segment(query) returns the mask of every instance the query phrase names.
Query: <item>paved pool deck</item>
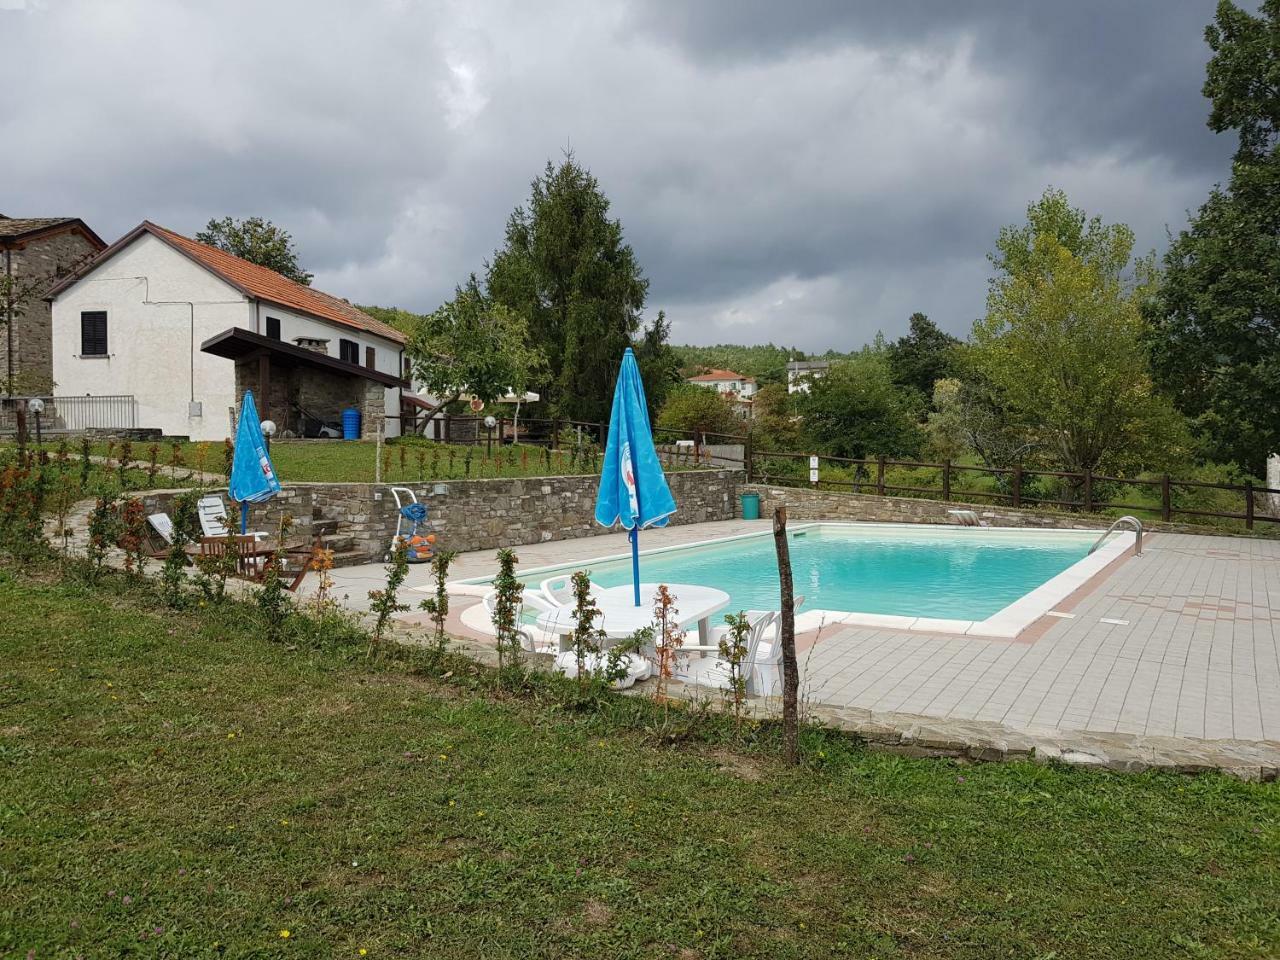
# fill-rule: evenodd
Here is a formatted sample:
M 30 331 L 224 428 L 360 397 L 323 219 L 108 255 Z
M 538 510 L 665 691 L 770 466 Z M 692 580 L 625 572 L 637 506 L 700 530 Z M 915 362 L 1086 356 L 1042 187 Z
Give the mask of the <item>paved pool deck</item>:
M 1234 766 L 1274 779 L 1280 759 L 1280 541 L 1163 533 L 1147 535 L 1143 556 L 1123 556 L 1061 604 L 1013 640 L 850 626 L 810 610 L 797 616 L 802 697 L 815 717 L 872 727 L 922 728 L 944 741 L 947 723 L 962 735 L 953 740 L 1056 743 L 1063 755 L 1093 758 L 1118 750 L 1184 752 L 1190 766 Z M 623 554 L 629 548 L 623 534 L 522 546 L 516 550 L 524 569 Z M 768 530 L 764 520 L 705 523 L 644 532 L 645 549 Z M 348 594 L 353 608 L 367 608 L 366 593 L 384 581 L 382 564 L 335 571 L 338 595 Z M 496 568 L 495 550 L 459 555 L 452 572 L 454 580 L 491 575 Z M 416 566 L 410 572 L 409 588 L 427 589 L 428 570 Z M 1218 759 L 1201 764 L 1195 759 L 1216 752 Z M 475 599 L 458 597 L 460 608 Z

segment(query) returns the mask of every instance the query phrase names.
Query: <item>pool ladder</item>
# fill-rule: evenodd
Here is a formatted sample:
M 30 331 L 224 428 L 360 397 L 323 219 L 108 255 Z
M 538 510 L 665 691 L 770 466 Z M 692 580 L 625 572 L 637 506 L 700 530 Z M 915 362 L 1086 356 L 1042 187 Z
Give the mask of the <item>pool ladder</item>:
M 1125 515 L 1115 520 L 1111 525 L 1093 545 L 1089 550 L 1089 554 L 1093 553 L 1100 547 L 1110 534 L 1123 524 L 1131 525 L 1136 532 L 1135 555 L 1140 556 L 1142 551 L 1143 525 L 1139 519 L 1130 515 Z

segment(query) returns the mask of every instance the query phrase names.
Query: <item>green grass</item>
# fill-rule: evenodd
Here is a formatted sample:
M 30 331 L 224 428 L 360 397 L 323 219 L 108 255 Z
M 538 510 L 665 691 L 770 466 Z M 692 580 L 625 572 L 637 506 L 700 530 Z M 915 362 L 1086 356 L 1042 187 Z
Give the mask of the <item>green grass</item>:
M 1275 957 L 1280 949 L 1280 793 L 1275 785 L 1250 785 L 1222 777 L 1124 776 L 1029 764 L 973 766 L 869 753 L 833 735 L 806 733 L 806 765 L 793 771 L 777 764 L 767 727 L 740 749 L 705 740 L 667 747 L 622 719 L 635 711 L 572 712 L 551 697 L 501 698 L 459 670 L 448 684 L 427 678 L 403 658 L 369 661 L 362 651 L 271 646 L 244 607 L 178 613 L 142 607 L 118 590 L 31 580 L 0 568 L 0 754 L 0 956 L 321 957 L 608 957 Z
M 383 482 L 423 482 L 477 478 L 564 475 L 598 473 L 598 462 L 585 455 L 576 457 L 570 449 L 551 451 L 533 445 L 462 445 L 410 440 L 383 445 Z M 375 482 L 376 446 L 373 441 L 333 441 L 275 440 L 271 447 L 271 457 L 279 474 L 285 482 Z M 224 444 L 219 442 L 177 444 L 183 469 L 200 469 L 217 475 L 224 472 Z M 167 468 L 173 461 L 173 443 L 158 443 L 157 461 Z M 119 448 L 101 443 L 93 445 L 94 455 L 119 457 Z M 149 443 L 133 443 L 131 457 L 147 462 Z

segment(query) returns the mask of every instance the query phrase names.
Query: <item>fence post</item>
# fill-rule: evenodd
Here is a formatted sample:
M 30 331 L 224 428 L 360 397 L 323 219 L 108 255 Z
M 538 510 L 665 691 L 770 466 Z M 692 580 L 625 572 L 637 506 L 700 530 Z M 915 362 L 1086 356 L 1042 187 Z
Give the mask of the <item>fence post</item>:
M 551 448 L 558 450 L 559 448 L 560 422 L 559 418 L 552 419 L 552 433 Z
M 1254 526 L 1254 488 L 1251 480 L 1246 480 L 1244 487 L 1244 491 L 1246 500 L 1245 509 L 1245 524 L 1247 530 L 1252 530 Z
M 1019 462 L 1013 468 L 1011 487 L 1011 495 L 1012 507 L 1021 507 L 1022 479 L 1023 468 Z
M 944 502 L 949 502 L 951 498 L 951 461 L 948 459 L 943 462 L 942 485 L 942 497 Z
M 443 439 L 445 443 L 449 443 L 451 439 L 451 415 L 446 412 L 443 416 Z
M 1093 507 L 1092 474 L 1091 470 L 1086 469 L 1083 474 L 1084 491 L 1083 489 L 1084 504 L 1083 504 L 1085 512 L 1093 512 Z
M 744 441 L 744 466 L 747 484 L 753 482 L 753 450 L 752 435 L 750 431 L 746 435 Z
M 1161 484 L 1161 517 L 1164 522 L 1169 522 L 1171 518 L 1171 483 L 1169 474 L 1165 473 L 1162 477 Z
M 885 456 L 880 454 L 877 458 L 877 495 L 883 497 L 885 494 Z

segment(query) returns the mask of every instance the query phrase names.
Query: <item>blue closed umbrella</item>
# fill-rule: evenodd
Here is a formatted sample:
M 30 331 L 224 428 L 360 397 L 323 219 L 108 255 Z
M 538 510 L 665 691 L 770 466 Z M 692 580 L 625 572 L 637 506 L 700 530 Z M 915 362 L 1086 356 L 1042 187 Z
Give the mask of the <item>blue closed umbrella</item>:
M 265 502 L 282 490 L 268 454 L 252 392 L 247 390 L 242 402 L 235 440 L 235 448 L 229 487 L 230 497 L 241 504 L 241 533 L 247 532 L 248 516 L 248 504 Z
M 615 390 L 607 444 L 595 512 L 595 521 L 608 527 L 617 523 L 629 531 L 632 551 L 635 606 L 640 606 L 638 543 L 638 532 L 640 528 L 665 526 L 676 510 L 676 503 L 667 484 L 654 444 L 641 377 L 632 349 L 626 348 Z

